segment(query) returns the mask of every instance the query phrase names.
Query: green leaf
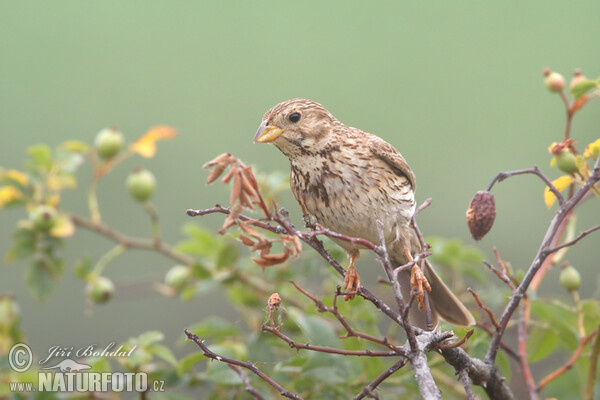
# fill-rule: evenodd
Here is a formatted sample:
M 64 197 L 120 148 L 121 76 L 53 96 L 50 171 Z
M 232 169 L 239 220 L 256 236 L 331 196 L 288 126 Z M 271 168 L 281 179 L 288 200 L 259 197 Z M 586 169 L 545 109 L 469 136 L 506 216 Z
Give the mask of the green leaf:
M 86 257 L 74 264 L 74 268 L 73 272 L 77 277 L 82 279 L 86 279 L 92 271 L 93 270 L 93 266 L 91 262 L 90 258 Z
M 511 366 L 510 361 L 507 355 L 504 351 L 500 351 L 497 353 L 496 364 L 500 370 L 503 377 L 504 377 L 509 381 L 510 381 L 511 375 Z
M 600 305 L 597 300 L 593 299 L 582 300 L 581 304 L 583 315 L 584 326 L 586 331 L 588 334 L 594 330 L 600 323 Z
M 290 317 L 295 321 L 307 338 L 309 343 L 317 345 L 335 347 L 340 347 L 340 341 L 338 337 L 335 333 L 331 325 L 321 318 L 313 316 L 307 316 L 303 314 L 295 308 L 290 308 L 289 313 Z
M 75 140 L 69 140 L 62 143 L 61 147 L 70 152 L 79 153 L 86 153 L 89 151 L 89 147 L 87 143 L 81 141 Z
M 5 256 L 5 262 L 8 263 L 21 260 L 33 254 L 36 249 L 36 235 L 34 231 L 24 228 L 18 228 L 13 234 L 13 238 L 14 242 L 10 249 L 7 252 Z
M 573 95 L 575 99 L 577 99 L 592 89 L 598 87 L 598 83 L 594 81 L 590 80 L 583 80 L 572 87 L 570 91 Z
M 206 358 L 202 352 L 196 352 L 189 355 L 180 360 L 177 366 L 177 372 L 180 376 L 186 373 L 195 365 L 200 361 L 206 359 Z
M 226 244 L 221 250 L 218 255 L 216 267 L 219 269 L 226 267 L 232 266 L 237 260 L 239 253 L 237 248 L 230 244 Z
M 233 385 L 238 385 L 242 384 L 241 378 L 225 363 L 217 361 L 214 361 L 208 364 L 206 372 L 206 378 L 218 384 Z
M 154 343 L 164 340 L 164 335 L 162 332 L 158 331 L 148 331 L 143 333 L 136 338 L 134 338 L 130 339 L 130 343 L 132 339 L 141 346 L 147 346 Z
M 32 159 L 28 166 L 31 168 L 36 170 L 47 171 L 50 169 L 52 162 L 51 151 L 50 147 L 44 144 L 37 144 L 39 145 L 30 146 L 27 150 L 28 154 Z
M 48 263 L 43 260 L 39 259 L 29 264 L 25 272 L 25 282 L 32 296 L 39 301 L 44 301 L 52 294 L 55 285 L 55 281 L 52 274 L 47 267 Z
M 170 364 L 175 367 L 177 366 L 177 361 L 170 349 L 163 345 L 158 343 L 154 343 L 147 347 L 147 348 L 150 353 L 164 360 Z
M 212 275 L 212 274 L 206 267 L 199 263 L 196 263 L 192 264 L 191 269 L 193 276 L 199 279 L 207 279 L 213 276 Z
M 553 353 L 559 343 L 559 334 L 549 326 L 539 326 L 534 326 L 530 334 L 527 344 L 528 360 L 533 363 L 543 360 L 548 356 Z
M 183 226 L 183 233 L 190 237 L 190 240 L 185 241 L 178 244 L 177 247 L 180 251 L 190 254 L 202 256 L 211 256 L 217 253 L 222 246 L 222 242 L 220 238 L 218 238 L 211 232 L 200 227 L 193 223 L 189 223 Z

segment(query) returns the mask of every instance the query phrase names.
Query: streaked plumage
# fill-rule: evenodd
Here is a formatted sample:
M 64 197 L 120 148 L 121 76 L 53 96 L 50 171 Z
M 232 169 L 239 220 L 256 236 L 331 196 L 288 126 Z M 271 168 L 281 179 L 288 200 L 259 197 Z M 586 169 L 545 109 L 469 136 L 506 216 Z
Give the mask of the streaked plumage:
M 255 137 L 256 142 L 271 142 L 289 158 L 291 166 L 290 184 L 294 196 L 309 214 L 313 215 L 318 223 L 334 231 L 350 236 L 363 238 L 375 243 L 379 242 L 375 221 L 381 220 L 385 227 L 385 236 L 391 259 L 398 266 L 408 262 L 404 253 L 405 248 L 414 254 L 419 248 L 414 232 L 408 226 L 415 209 L 414 191 L 416 186 L 414 174 L 402 156 L 394 147 L 375 135 L 345 125 L 334 117 L 321 104 L 305 99 L 292 99 L 274 106 L 264 115 L 262 123 Z M 472 325 L 474 321 L 470 313 L 450 291 L 428 263 L 425 273 L 432 287 L 430 295 L 434 325 L 437 324 L 437 315 L 452 323 L 459 325 Z M 424 313 L 415 307 L 411 312 L 411 320 L 416 326 L 426 327 Z M 399 279 L 405 299 L 410 293 L 410 272 L 400 274 Z M 338 244 L 355 258 L 361 248 L 345 241 L 337 240 Z

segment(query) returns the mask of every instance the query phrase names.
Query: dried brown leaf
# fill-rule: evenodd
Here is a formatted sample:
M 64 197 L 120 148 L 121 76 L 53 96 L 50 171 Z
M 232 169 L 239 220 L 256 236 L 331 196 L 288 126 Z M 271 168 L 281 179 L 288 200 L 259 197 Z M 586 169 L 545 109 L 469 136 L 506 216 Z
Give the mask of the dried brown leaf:
M 206 184 L 208 185 L 209 184 L 215 181 L 224 171 L 227 167 L 227 164 L 217 164 L 214 169 L 211 170 L 207 178 Z
M 243 186 L 243 190 L 250 196 L 253 197 L 258 198 L 258 196 L 257 192 L 254 188 L 251 181 L 248 178 L 247 174 L 243 174 L 244 179 L 242 181 Z
M 204 164 L 202 168 L 207 169 L 215 165 L 219 164 L 223 164 L 227 165 L 230 163 L 232 158 L 236 159 L 231 154 L 231 153 L 222 153 L 216 157 L 212 160 Z
M 255 245 L 255 241 L 254 241 L 250 238 L 247 236 L 240 234 L 240 239 L 243 244 L 247 246 L 253 246 Z M 239 220 L 238 225 L 242 222 L 240 221 Z
M 254 204 L 248 195 L 247 192 L 243 191 L 241 191 L 239 198 L 240 203 L 246 208 L 252 210 L 254 210 Z
M 231 209 L 229 214 L 227 216 L 222 227 L 218 232 L 218 234 L 223 235 L 226 231 L 228 229 L 232 226 L 235 225 L 238 218 L 242 210 L 242 208 L 240 204 L 235 204 Z
M 236 169 L 236 173 L 235 171 L 233 182 L 230 200 L 231 204 L 233 204 L 239 199 L 242 188 L 241 174 L 237 168 Z
M 282 241 L 289 244 L 290 254 L 291 258 L 295 258 L 301 253 L 302 249 L 302 243 L 298 236 L 290 236 L 286 235 L 281 237 Z
M 228 185 L 235 172 L 236 168 L 232 167 L 228 172 L 221 180 L 221 182 Z

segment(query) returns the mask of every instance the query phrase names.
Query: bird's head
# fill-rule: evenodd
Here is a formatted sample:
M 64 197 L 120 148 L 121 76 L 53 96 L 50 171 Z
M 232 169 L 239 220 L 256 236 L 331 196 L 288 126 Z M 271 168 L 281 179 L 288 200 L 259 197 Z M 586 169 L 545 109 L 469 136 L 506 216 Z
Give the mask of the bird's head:
M 298 155 L 315 153 L 321 150 L 327 145 L 328 137 L 332 132 L 336 119 L 319 103 L 306 99 L 293 99 L 278 104 L 266 112 L 254 138 L 254 143 L 274 143 L 287 157 L 292 158 Z

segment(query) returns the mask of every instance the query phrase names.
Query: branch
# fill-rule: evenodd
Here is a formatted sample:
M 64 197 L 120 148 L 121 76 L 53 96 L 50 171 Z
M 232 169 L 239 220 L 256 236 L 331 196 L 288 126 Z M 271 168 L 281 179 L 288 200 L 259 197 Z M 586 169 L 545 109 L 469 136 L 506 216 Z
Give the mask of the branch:
M 243 383 L 246 391 L 252 395 L 255 398 L 259 400 L 266 400 L 266 398 L 259 393 L 257 389 L 256 389 L 251 385 L 249 380 L 247 376 L 240 367 L 239 367 L 235 365 L 229 364 L 229 367 L 239 376 Z
M 459 377 L 465 389 L 466 396 L 468 400 L 475 400 L 475 398 L 471 385 L 471 383 L 467 370 L 463 369 L 458 372 Z
M 352 400 L 359 400 L 365 397 L 373 394 L 375 389 L 384 381 L 398 370 L 407 364 L 408 359 L 403 359 L 398 361 L 393 365 L 389 368 L 384 371 L 376 378 L 370 383 L 361 390 L 361 392 L 356 395 Z
M 505 381 L 505 378 L 500 374 L 499 370 L 496 366 L 487 364 L 476 358 L 471 358 L 462 348 L 441 349 L 441 354 L 447 362 L 455 368 L 456 372 L 460 374 L 462 370 L 467 372 L 473 384 L 482 386 L 491 400 L 515 400 L 514 395 Z
M 594 394 L 594 388 L 596 380 L 597 366 L 600 353 L 600 334 L 597 334 L 593 344 L 591 353 L 589 359 L 590 359 L 588 372 L 583 400 L 593 400 Z M 600 324 L 596 331 L 600 331 Z
M 211 351 L 198 336 L 194 334 L 187 329 L 184 329 L 185 335 L 202 349 L 204 355 L 208 358 L 222 362 L 239 367 L 241 367 L 249 370 L 255 374 L 277 390 L 278 390 L 281 396 L 297 400 L 302 400 L 302 398 L 298 395 L 285 390 L 280 384 L 261 371 L 253 364 L 248 362 L 244 362 L 219 355 Z
M 339 354 L 349 356 L 383 357 L 398 356 L 398 352 L 393 350 L 387 351 L 375 351 L 367 349 L 365 350 L 351 350 L 341 349 L 325 346 L 312 345 L 308 343 L 300 343 L 295 341 L 280 331 L 278 327 L 273 327 L 263 324 L 262 331 L 269 332 L 278 337 L 285 342 L 292 348 L 299 350 L 307 350 L 332 354 Z
M 548 255 L 553 253 L 563 248 L 572 246 L 578 242 L 580 240 L 591 233 L 596 232 L 594 231 L 600 230 L 600 225 L 598 225 L 594 227 L 589 229 L 582 232 L 576 237 L 572 240 L 564 243 L 560 245 L 547 250 Z
M 467 292 L 468 291 L 472 294 L 478 305 L 481 308 L 487 313 L 493 325 L 498 329 L 499 327 L 498 323 L 491 309 L 484 305 L 479 298 L 478 294 L 470 288 L 467 288 Z
M 384 346 L 396 352 L 400 355 L 406 357 L 407 353 L 404 349 L 389 342 L 388 337 L 380 338 L 361 332 L 355 331 L 346 320 L 344 316 L 340 314 L 337 305 L 338 296 L 343 295 L 338 285 L 333 301 L 333 306 L 331 307 L 326 306 L 323 302 L 306 291 L 293 281 L 290 281 L 294 287 L 304 295 L 313 301 L 317 307 L 317 311 L 321 313 L 329 313 L 335 316 L 335 317 L 345 329 L 347 333 L 343 336 L 341 338 L 355 337 L 364 339 Z
M 512 316 L 526 292 L 533 278 L 536 274 L 549 254 L 552 244 L 563 221 L 567 216 L 584 198 L 587 193 L 600 179 L 600 156 L 596 161 L 592 171 L 589 177 L 577 192 L 567 201 L 562 203 L 550 223 L 545 236 L 535 257 L 527 271 L 522 281 L 514 291 L 503 313 L 499 322 L 500 327 L 497 329 L 492 338 L 487 352 L 485 358 L 485 362 L 489 364 L 494 364 L 501 339 Z
M 539 170 L 537 166 L 534 166 L 533 168 L 511 171 L 504 172 L 500 172 L 492 181 L 489 185 L 487 189 L 488 193 L 497 182 L 501 182 L 506 179 L 513 176 L 525 174 L 532 174 L 538 176 L 546 185 L 549 189 L 556 197 L 558 201 L 559 205 L 564 205 L 565 200 L 561 193 L 556 188 L 550 180 Z

